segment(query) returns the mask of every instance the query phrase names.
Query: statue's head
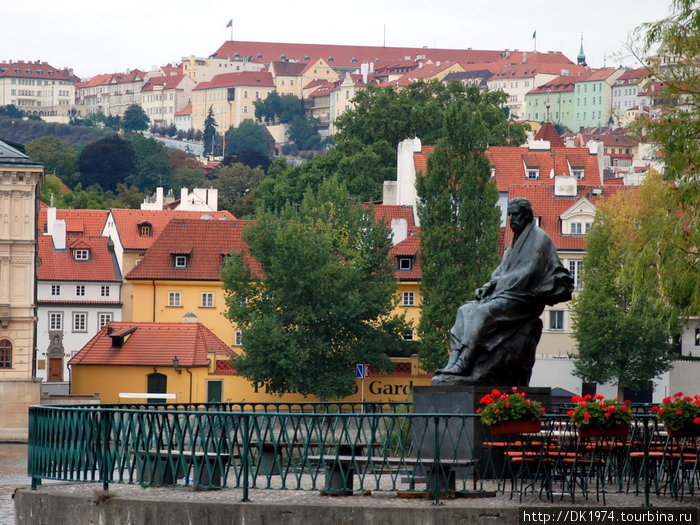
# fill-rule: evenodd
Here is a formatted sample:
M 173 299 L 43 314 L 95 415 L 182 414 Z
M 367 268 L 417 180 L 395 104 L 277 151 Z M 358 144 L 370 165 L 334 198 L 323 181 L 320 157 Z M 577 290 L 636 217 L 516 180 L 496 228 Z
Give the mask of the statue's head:
M 523 231 L 528 224 L 533 221 L 534 216 L 531 204 L 528 199 L 521 197 L 515 197 L 508 202 L 507 213 L 511 228 L 516 235 Z

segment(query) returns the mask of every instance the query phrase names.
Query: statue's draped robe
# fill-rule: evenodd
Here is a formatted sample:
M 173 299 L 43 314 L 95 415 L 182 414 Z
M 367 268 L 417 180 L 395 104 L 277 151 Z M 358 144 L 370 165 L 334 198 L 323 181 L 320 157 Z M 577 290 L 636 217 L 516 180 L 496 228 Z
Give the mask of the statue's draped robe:
M 574 287 L 571 275 L 562 265 L 551 238 L 532 221 L 528 224 L 505 252 L 500 265 L 495 269 L 482 299 L 466 303 L 458 309 L 455 323 L 451 331 L 450 350 L 460 350 L 465 347 L 490 351 L 513 334 L 527 322 L 540 316 L 545 306 L 569 300 Z

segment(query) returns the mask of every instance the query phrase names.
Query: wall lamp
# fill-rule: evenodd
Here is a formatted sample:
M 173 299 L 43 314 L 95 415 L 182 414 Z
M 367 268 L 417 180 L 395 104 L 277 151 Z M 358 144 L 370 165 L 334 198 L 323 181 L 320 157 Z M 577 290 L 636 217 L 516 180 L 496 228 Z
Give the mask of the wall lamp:
M 183 372 L 182 371 L 179 367 L 179 359 L 176 354 L 176 356 L 173 357 L 172 362 L 174 368 L 176 373 L 180 374 Z

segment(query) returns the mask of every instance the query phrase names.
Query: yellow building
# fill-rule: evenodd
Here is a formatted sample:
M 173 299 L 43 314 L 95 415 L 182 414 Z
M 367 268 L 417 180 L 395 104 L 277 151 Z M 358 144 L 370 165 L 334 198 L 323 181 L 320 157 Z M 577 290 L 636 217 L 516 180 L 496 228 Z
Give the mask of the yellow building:
M 196 130 L 203 130 L 205 121 L 211 107 L 219 132 L 223 133 L 231 127 L 236 127 L 245 119 L 255 119 L 255 112 L 254 101 L 264 99 L 276 88 L 270 72 L 260 72 L 246 71 L 240 72 L 217 75 L 207 82 L 202 82 L 193 89 L 192 96 L 192 127 Z
M 319 402 L 317 397 L 298 394 L 269 394 L 263 385 L 255 384 L 236 374 L 230 363 L 231 349 L 201 323 L 147 323 L 113 322 L 101 329 L 70 362 L 72 372 L 71 393 L 78 395 L 92 395 L 98 393 L 102 403 L 136 402 L 143 403 L 152 400 L 183 403 L 224 402 Z M 341 401 L 348 402 L 368 402 L 405 401 L 411 398 L 413 386 L 429 386 L 431 377 L 420 369 L 416 358 L 394 358 L 395 368 L 391 374 L 376 374 L 370 371 L 368 377 L 357 379 L 357 392 Z

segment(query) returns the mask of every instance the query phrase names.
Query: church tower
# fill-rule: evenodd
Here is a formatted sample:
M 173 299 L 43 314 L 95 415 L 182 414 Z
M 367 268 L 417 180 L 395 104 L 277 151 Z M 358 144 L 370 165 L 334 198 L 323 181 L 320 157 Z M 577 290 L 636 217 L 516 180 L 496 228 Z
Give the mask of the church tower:
M 586 59 L 583 47 L 583 33 L 581 36 L 581 40 L 579 53 L 577 57 L 577 64 L 585 67 L 587 66 Z

